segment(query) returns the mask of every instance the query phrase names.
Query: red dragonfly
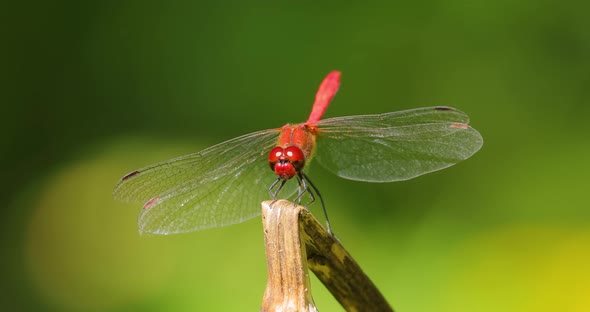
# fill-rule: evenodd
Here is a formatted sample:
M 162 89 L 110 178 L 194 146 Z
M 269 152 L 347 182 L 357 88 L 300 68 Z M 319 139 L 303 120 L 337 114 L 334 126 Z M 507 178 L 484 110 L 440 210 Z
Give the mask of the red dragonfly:
M 468 125 L 469 119 L 465 113 L 450 107 L 429 107 L 372 115 L 362 115 L 320 119 L 340 85 L 340 72 L 332 71 L 320 85 L 309 119 L 303 123 L 254 132 L 215 145 L 196 153 L 165 161 L 133 171 L 120 179 L 113 193 L 115 199 L 127 202 L 144 203 L 138 222 L 141 233 L 167 234 L 189 232 L 243 222 L 260 214 L 260 202 L 269 197 L 276 199 L 280 191 L 299 202 L 305 192 L 314 200 L 314 192 L 322 199 L 315 186 L 304 172 L 312 157 L 325 168 L 343 178 L 369 182 L 389 182 L 405 180 L 448 167 L 468 158 L 480 149 L 483 143 L 481 135 Z M 285 183 L 294 177 L 299 183 Z

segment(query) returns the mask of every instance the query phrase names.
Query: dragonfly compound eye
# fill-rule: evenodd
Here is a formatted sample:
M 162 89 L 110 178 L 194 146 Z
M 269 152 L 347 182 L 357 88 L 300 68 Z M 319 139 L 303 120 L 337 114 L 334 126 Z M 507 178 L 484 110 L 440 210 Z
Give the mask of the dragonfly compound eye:
M 268 160 L 271 170 L 275 171 L 275 166 L 280 159 L 285 157 L 284 156 L 284 149 L 280 147 L 275 147 L 270 151 L 268 156 Z
M 302 151 L 299 147 L 295 146 L 288 146 L 284 151 L 286 157 L 293 166 L 296 171 L 299 172 L 303 167 L 305 163 L 305 157 Z

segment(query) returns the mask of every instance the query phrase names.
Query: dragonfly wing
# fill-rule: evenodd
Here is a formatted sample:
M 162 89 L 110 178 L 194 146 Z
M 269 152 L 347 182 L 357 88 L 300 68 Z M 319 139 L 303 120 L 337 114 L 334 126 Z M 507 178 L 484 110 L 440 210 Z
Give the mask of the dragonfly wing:
M 156 164 L 134 171 L 121 179 L 113 192 L 114 198 L 123 201 L 145 203 L 139 217 L 140 232 L 160 234 L 167 234 L 187 232 L 239 223 L 260 214 L 260 201 L 269 198 L 268 187 L 277 178 L 268 167 L 267 154 L 276 144 L 279 129 L 271 129 L 245 135 L 208 148 L 200 152 Z M 285 190 L 286 195 L 293 190 Z
M 450 107 L 430 107 L 383 114 L 330 118 L 318 122 L 317 147 L 315 159 L 327 169 L 344 178 L 361 181 L 374 182 L 388 182 L 404 180 L 451 166 L 471 156 L 481 148 L 483 140 L 480 134 L 468 125 L 469 119 L 465 113 Z

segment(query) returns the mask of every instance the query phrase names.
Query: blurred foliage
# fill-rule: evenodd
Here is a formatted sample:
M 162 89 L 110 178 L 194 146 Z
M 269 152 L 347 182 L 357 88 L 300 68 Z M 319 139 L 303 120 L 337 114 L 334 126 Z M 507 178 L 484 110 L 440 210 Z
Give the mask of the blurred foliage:
M 135 221 L 139 208 L 112 201 L 110 193 L 117 179 L 127 172 L 150 163 L 189 153 L 240 134 L 306 119 L 318 82 L 333 68 L 343 71 L 343 84 L 327 116 L 386 112 L 432 105 L 452 105 L 468 113 L 485 140 L 483 149 L 472 158 L 452 168 L 402 183 L 370 184 L 342 180 L 313 165 L 311 175 L 324 194 L 337 235 L 398 311 L 590 311 L 590 213 L 586 197 L 590 152 L 588 86 L 590 82 L 590 21 L 586 2 L 528 1 L 480 2 L 461 1 L 381 2 L 227 2 L 60 1 L 12 3 L 3 7 L 0 99 L 3 108 L 2 189 L 6 196 L 0 217 L 2 238 L 0 308 L 5 311 L 258 311 L 265 285 L 266 269 L 260 223 L 255 220 L 231 227 L 169 237 L 138 237 Z M 341 309 L 316 280 L 312 292 L 322 312 Z

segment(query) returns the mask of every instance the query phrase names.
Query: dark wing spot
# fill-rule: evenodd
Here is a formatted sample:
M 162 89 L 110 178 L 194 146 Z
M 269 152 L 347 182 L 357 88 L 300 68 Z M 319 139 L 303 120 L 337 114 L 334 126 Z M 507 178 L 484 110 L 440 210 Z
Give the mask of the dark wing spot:
M 438 110 L 443 110 L 441 111 L 453 110 L 453 108 L 446 106 L 438 106 L 433 109 Z
M 124 176 L 123 176 L 121 180 L 124 181 L 140 173 L 140 172 L 136 170 L 134 171 L 129 173 Z

